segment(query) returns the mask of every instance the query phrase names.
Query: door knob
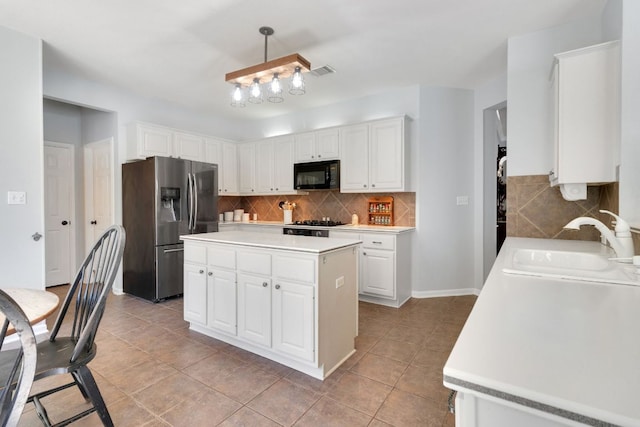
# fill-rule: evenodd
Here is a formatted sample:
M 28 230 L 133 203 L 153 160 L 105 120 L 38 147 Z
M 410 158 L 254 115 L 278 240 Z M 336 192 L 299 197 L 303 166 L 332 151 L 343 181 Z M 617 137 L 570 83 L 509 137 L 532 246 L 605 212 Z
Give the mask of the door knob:
M 70 223 L 66 220 L 64 220 L 60 223 L 63 225 L 67 225 Z

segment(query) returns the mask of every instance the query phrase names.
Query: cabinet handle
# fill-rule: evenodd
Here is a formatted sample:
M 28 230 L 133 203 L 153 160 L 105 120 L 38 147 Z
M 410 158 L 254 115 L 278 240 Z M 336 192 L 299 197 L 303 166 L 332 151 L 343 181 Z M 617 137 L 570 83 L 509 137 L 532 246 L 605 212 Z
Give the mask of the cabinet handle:
M 210 272 L 209 271 L 208 276 L 212 276 L 213 274 L 214 273 Z
M 372 241 L 373 244 L 382 244 L 382 242 L 380 241 Z
M 280 285 L 278 284 L 276 284 L 275 287 L 276 289 L 280 289 Z
M 204 272 L 204 270 L 199 270 L 199 274 L 203 274 Z
M 262 286 L 263 284 L 263 287 L 267 287 L 268 285 L 268 283 L 267 282 L 263 282 Z

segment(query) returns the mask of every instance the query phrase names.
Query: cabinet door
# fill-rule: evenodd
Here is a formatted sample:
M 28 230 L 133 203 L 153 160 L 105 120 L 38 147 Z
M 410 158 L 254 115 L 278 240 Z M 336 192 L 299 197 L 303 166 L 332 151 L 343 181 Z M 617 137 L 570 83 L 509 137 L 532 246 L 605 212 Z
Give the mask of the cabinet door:
M 173 137 L 172 133 L 169 129 L 139 124 L 136 131 L 137 139 L 138 157 L 143 158 L 154 156 L 160 156 L 169 157 L 173 155 L 172 143 Z
M 238 166 L 239 190 L 241 194 L 251 195 L 255 193 L 255 143 L 246 143 L 238 145 Z
M 282 193 L 289 193 L 293 192 L 293 156 L 294 146 L 293 137 L 288 136 L 286 137 L 278 138 L 273 141 L 273 183 L 275 192 Z
M 363 248 L 361 254 L 361 275 L 360 292 L 384 297 L 395 298 L 395 255 L 394 251 L 367 249 Z
M 314 132 L 308 132 L 295 135 L 294 139 L 295 143 L 294 153 L 295 162 L 307 162 L 316 160 L 315 143 L 315 137 Z
M 255 171 L 256 189 L 258 194 L 266 194 L 273 193 L 275 190 L 273 175 L 274 171 L 274 142 L 271 140 L 266 140 L 264 141 L 260 141 L 255 144 Z
M 213 269 L 209 268 L 207 275 L 207 311 L 208 326 L 218 329 L 236 336 L 236 277 L 235 272 Z
M 175 132 L 174 135 L 174 156 L 188 160 L 203 161 L 204 157 L 204 138 L 199 136 L 185 133 Z
M 271 278 L 244 274 L 238 274 L 237 278 L 238 284 L 237 292 L 238 303 L 237 307 L 238 325 L 238 336 L 254 343 L 270 347 L 271 345 Z
M 276 350 L 307 361 L 314 361 L 314 345 L 315 341 L 314 332 L 314 286 L 277 281 L 272 292 L 273 298 L 273 346 Z
M 335 129 L 329 129 L 315 132 L 316 140 L 316 152 L 318 160 L 340 159 L 340 146 L 339 129 Z
M 222 181 L 224 185 L 219 193 L 221 195 L 238 195 L 238 179 L 237 172 L 238 168 L 237 161 L 237 148 L 235 143 L 223 143 L 222 148 L 222 161 L 223 165 L 222 172 Z
M 205 267 L 201 265 L 184 263 L 184 320 L 199 323 L 203 325 L 207 323 L 207 283 L 205 271 Z
M 340 188 L 342 192 L 358 192 L 369 191 L 368 165 L 369 151 L 369 125 L 355 125 L 343 127 L 339 129 L 340 134 L 341 156 L 342 161 L 341 168 L 341 183 Z
M 224 166 L 222 160 L 222 142 L 213 139 L 207 138 L 204 141 L 204 161 L 208 163 L 217 164 L 218 166 L 218 187 L 219 185 L 218 193 L 223 195 L 224 181 Z
M 369 175 L 371 191 L 387 191 L 392 190 L 403 191 L 404 154 L 403 139 L 404 128 L 402 119 L 391 119 L 372 123 L 370 129 Z

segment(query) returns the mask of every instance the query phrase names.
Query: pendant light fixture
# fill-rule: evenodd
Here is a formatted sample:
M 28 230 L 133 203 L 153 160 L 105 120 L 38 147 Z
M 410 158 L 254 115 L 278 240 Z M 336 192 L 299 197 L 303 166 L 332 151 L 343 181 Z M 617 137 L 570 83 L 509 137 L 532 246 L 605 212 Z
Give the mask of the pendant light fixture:
M 263 102 L 263 92 L 267 92 L 266 97 L 269 102 L 279 103 L 284 101 L 282 79 L 290 79 L 288 93 L 295 95 L 301 95 L 306 93 L 303 73 L 310 70 L 310 62 L 297 53 L 269 61 L 267 59 L 268 36 L 273 35 L 275 31 L 269 27 L 260 27 L 259 32 L 265 37 L 264 48 L 264 63 L 226 74 L 225 81 L 234 84 L 231 106 L 244 108 L 246 99 L 245 88 L 248 88 L 248 102 L 258 104 Z M 264 83 L 265 90 L 261 87 Z

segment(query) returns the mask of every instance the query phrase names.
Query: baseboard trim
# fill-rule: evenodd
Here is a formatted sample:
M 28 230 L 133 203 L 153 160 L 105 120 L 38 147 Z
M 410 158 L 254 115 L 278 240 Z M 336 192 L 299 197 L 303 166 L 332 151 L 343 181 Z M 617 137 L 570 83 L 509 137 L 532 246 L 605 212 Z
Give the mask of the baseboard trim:
M 455 296 L 474 295 L 478 296 L 480 294 L 480 290 L 475 288 L 462 288 L 458 289 L 445 290 L 429 291 L 412 291 L 412 297 L 420 299 L 423 298 L 448 297 Z

